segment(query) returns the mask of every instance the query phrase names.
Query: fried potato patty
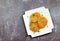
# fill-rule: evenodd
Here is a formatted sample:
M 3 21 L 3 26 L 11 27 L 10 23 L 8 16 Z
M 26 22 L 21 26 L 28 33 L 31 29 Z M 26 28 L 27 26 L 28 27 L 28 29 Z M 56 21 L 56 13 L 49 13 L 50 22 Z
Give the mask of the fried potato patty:
M 38 23 L 30 23 L 30 30 L 34 32 L 38 32 L 40 30 L 37 24 Z
M 39 15 L 40 17 L 40 13 L 38 12 L 33 13 L 30 17 L 30 22 L 37 22 L 38 20 Z
M 38 18 L 38 24 L 40 29 L 45 27 L 46 26 L 48 21 L 45 17 L 42 16 Z
M 46 17 L 42 16 L 41 16 L 39 12 L 34 12 L 30 17 L 30 30 L 34 32 L 38 32 L 38 31 L 46 26 L 48 21 Z

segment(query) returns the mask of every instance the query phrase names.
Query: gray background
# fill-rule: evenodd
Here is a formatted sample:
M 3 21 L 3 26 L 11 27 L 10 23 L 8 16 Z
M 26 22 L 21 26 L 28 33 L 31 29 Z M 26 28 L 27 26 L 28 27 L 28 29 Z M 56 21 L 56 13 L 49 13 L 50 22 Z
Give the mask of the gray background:
M 0 41 L 60 41 L 60 0 L 0 0 Z M 46 6 L 44 7 L 49 8 L 50 12 L 54 22 L 55 27 L 53 32 L 47 35 L 42 36 L 40 37 L 32 38 L 28 36 L 27 36 L 24 24 L 22 16 L 24 13 L 24 11 L 32 9 L 39 7 L 41 7 L 42 6 Z

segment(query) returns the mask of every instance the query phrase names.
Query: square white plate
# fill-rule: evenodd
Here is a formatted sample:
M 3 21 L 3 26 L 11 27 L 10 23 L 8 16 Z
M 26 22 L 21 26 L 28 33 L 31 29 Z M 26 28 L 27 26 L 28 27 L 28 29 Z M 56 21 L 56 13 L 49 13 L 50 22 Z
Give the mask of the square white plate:
M 33 37 L 34 37 L 46 34 L 52 32 L 52 30 L 54 27 L 52 20 L 50 15 L 49 10 L 44 7 L 40 7 L 40 8 L 33 9 L 31 10 L 25 11 L 25 15 L 24 13 L 23 17 L 25 24 L 27 32 L 27 34 L 32 36 Z M 40 12 L 42 16 L 42 13 L 44 17 L 45 16 L 48 20 L 48 24 L 44 27 L 46 28 L 40 29 L 40 31 L 35 33 L 30 30 L 29 27 L 29 23 L 30 19 L 29 19 L 31 14 L 34 12 Z M 48 26 L 48 27 L 47 28 L 47 26 Z

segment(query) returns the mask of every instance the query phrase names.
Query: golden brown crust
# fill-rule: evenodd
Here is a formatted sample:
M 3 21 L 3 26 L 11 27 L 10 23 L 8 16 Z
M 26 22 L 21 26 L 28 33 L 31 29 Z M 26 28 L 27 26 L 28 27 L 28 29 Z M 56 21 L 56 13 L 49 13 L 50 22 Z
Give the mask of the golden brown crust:
M 37 12 L 33 13 L 30 17 L 30 22 L 37 22 L 38 21 L 38 17 L 41 15 Z
M 42 16 L 38 18 L 38 24 L 40 28 L 40 29 L 45 27 L 46 26 L 48 21 L 45 17 Z
M 38 27 L 37 23 L 30 23 L 30 30 L 34 32 L 38 32 L 39 31 L 39 27 Z
M 38 31 L 46 26 L 48 21 L 46 17 L 42 16 L 41 16 L 39 12 L 37 12 L 33 13 L 30 17 L 30 30 L 34 32 L 38 32 Z

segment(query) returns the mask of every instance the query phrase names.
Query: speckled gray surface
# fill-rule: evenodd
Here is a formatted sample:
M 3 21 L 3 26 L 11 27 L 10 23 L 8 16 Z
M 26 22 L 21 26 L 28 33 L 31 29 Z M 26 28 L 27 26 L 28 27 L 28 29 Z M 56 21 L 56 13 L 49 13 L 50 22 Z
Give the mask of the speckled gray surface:
M 0 41 L 60 41 L 60 0 L 0 0 Z M 42 7 L 40 6 L 44 6 L 48 8 L 49 8 L 50 12 L 54 22 L 55 28 L 53 32 L 47 35 L 42 36 L 40 37 L 32 38 L 28 36 L 27 36 L 24 24 L 22 16 L 24 13 L 24 11 L 32 9 L 39 7 Z

